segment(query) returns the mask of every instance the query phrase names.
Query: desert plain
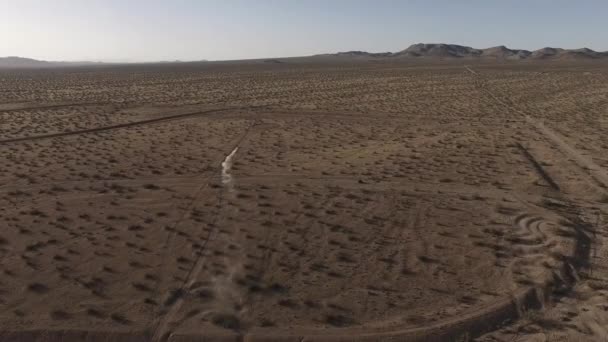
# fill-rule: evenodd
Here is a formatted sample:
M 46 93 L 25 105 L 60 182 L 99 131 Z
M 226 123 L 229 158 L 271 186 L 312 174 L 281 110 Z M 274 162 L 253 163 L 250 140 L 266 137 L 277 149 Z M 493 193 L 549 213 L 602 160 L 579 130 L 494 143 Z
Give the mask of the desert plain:
M 403 340 L 408 341 L 498 341 L 605 340 L 608 321 L 607 227 L 608 189 L 608 63 L 604 61 L 365 61 L 329 59 L 109 66 L 0 71 L 0 340 L 5 341 L 355 341 Z

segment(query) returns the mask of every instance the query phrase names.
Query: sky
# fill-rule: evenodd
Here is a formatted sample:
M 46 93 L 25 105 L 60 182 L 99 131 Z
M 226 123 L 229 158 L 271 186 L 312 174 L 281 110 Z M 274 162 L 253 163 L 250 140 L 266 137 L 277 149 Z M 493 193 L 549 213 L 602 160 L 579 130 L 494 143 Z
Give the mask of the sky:
M 482 48 L 503 45 L 512 48 L 533 50 L 547 46 L 569 48 L 586 47 L 601 51 L 608 50 L 608 1 L 602 0 L 410 0 L 110 0 L 0 0 L 0 56 L 17 56 L 56 61 L 83 61 L 138 62 L 172 60 L 224 60 L 298 56 L 354 50 L 362 50 L 371 52 L 400 51 L 415 43 L 450 43 Z

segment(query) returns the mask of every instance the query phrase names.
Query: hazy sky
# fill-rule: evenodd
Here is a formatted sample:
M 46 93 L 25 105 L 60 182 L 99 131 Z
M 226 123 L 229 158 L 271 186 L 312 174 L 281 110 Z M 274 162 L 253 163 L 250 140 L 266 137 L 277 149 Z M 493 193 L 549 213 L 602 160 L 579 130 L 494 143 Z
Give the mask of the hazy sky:
M 298 56 L 350 50 L 363 50 L 375 52 L 398 51 L 418 42 L 447 42 L 482 48 L 503 44 L 513 48 L 535 49 L 547 46 L 571 48 L 587 47 L 598 50 L 608 50 L 608 1 L 602 0 L 470 0 L 411 0 L 197 0 L 39 0 L 0 0 L 0 56 L 14 55 L 49 60 L 82 60 L 129 61 L 227 59 Z

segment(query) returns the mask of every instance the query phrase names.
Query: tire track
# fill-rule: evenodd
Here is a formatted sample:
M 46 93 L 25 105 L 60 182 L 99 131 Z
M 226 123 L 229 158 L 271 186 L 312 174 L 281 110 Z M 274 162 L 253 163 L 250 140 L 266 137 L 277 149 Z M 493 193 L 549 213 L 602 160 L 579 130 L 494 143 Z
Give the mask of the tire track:
M 267 108 L 267 106 L 247 106 L 245 107 L 236 107 L 215 109 L 179 114 L 157 118 L 143 120 L 120 124 L 99 127 L 73 131 L 47 134 L 35 136 L 23 137 L 0 140 L 0 144 L 5 144 L 19 142 L 42 140 L 46 139 L 93 133 L 95 133 L 138 126 L 142 126 L 157 123 L 171 121 L 180 120 L 192 117 L 200 116 L 223 112 L 235 110 L 242 110 L 263 108 Z
M 584 267 L 588 268 L 592 241 L 590 236 L 591 226 L 584 221 L 585 209 L 573 203 L 565 197 L 557 183 L 544 169 L 538 161 L 518 140 L 516 145 L 530 162 L 545 181 L 551 186 L 552 193 L 547 197 L 551 199 L 545 208 L 554 212 L 569 222 L 575 243 L 574 248 L 571 255 L 564 255 L 560 257 L 561 267 L 556 274 L 559 279 L 554 279 L 554 282 L 548 281 L 524 288 L 526 292 L 532 294 L 540 289 L 542 294 L 550 294 L 557 290 L 564 293 L 572 289 L 578 280 L 576 273 Z M 550 224 L 541 217 L 524 214 L 515 218 L 514 224 L 520 231 L 520 235 L 510 242 L 524 246 L 523 254 L 528 255 L 536 248 L 552 250 L 557 244 L 555 235 L 546 240 L 545 227 Z M 516 108 L 510 100 L 506 101 L 498 97 L 490 90 L 484 77 L 466 65 L 465 69 L 475 76 L 475 82 L 479 88 L 496 102 L 519 115 L 548 143 L 566 156 L 570 155 L 575 160 L 578 153 L 535 119 L 525 112 Z M 541 310 L 547 297 L 539 298 L 535 296 L 524 295 L 516 301 L 516 305 Z M 511 319 L 520 317 L 520 309 L 518 309 L 517 314 L 510 317 Z M 585 168 L 575 161 L 575 167 Z M 555 257 L 550 252 L 550 258 Z
M 498 97 L 491 91 L 487 85 L 485 77 L 469 67 L 465 65 L 464 68 L 474 75 L 476 79 L 481 80 L 482 91 L 489 95 L 493 99 L 500 104 L 518 114 L 540 134 L 555 145 L 564 155 L 569 156 L 575 161 L 574 164 L 578 167 L 596 183 L 601 187 L 603 192 L 606 193 L 608 186 L 608 171 L 601 167 L 591 160 L 583 155 L 568 143 L 555 132 L 549 128 L 542 122 L 523 111 L 517 108 L 511 103 L 506 102 Z
M 153 328 L 151 341 L 166 341 L 170 338 L 172 331 L 179 327 L 183 321 L 179 322 L 176 327 L 171 327 L 172 320 L 178 313 L 184 301 L 184 293 L 187 285 L 192 282 L 199 274 L 203 267 L 205 259 L 205 253 L 208 243 L 213 240 L 218 231 L 216 223 L 219 217 L 219 213 L 222 207 L 224 200 L 224 191 L 221 190 L 218 200 L 218 209 L 212 219 L 209 232 L 196 253 L 196 258 L 179 288 L 172 292 L 171 296 L 172 298 L 166 306 L 168 310 L 165 314 L 161 314 Z M 174 226 L 176 227 L 185 219 L 187 214 L 195 204 L 201 193 L 208 182 L 206 182 L 201 185 L 181 218 Z M 232 147 L 230 151 L 237 150 L 251 132 L 254 127 L 258 125 L 258 121 L 254 121 L 239 139 Z M 168 244 L 165 248 L 167 250 Z M 209 179 L 214 176 L 210 176 Z
M 540 176 L 546 181 L 553 190 L 560 191 L 560 187 L 554 180 L 546 171 L 536 159 L 521 143 L 517 142 L 516 141 L 516 145 L 521 152 L 532 165 Z
M 602 188 L 604 192 L 608 189 L 608 172 L 591 160 L 583 155 L 569 144 L 555 132 L 539 121 L 529 116 L 526 116 L 526 120 L 559 148 L 564 154 L 568 155 L 577 162 L 574 163 L 590 177 Z

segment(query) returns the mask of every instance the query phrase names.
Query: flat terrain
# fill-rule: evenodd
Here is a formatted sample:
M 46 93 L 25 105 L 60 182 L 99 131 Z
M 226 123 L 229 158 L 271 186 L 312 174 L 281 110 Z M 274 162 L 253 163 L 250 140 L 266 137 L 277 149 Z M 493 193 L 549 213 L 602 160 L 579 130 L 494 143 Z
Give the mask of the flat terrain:
M 0 72 L 0 339 L 57 341 L 62 339 L 188 341 L 207 336 L 219 340 L 345 340 L 375 340 L 394 337 L 416 340 L 481 338 L 488 341 L 563 337 L 578 340 L 606 338 L 608 287 L 607 252 L 602 241 L 608 237 L 608 147 L 608 62 L 439 63 L 403 62 L 293 62 L 285 63 L 215 63 L 98 67 Z

